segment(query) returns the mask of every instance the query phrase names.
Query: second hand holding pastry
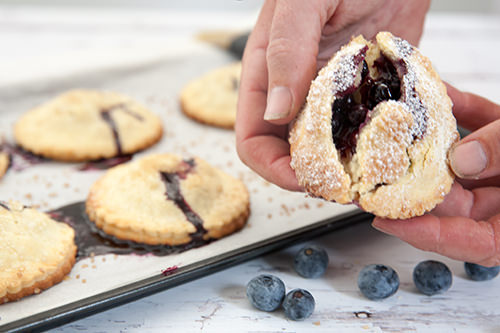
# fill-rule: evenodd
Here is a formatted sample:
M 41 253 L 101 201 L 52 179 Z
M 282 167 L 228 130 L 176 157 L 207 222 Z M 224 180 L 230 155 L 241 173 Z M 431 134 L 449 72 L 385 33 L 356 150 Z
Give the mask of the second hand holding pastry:
M 380 30 L 390 31 L 416 45 L 421 35 L 424 20 L 430 1 L 307 1 L 290 1 L 268 0 L 263 6 L 259 18 L 247 44 L 244 56 L 236 125 L 237 147 L 240 158 L 249 166 L 267 180 L 289 190 L 301 190 L 290 164 L 290 149 L 287 139 L 289 122 L 294 118 L 306 96 L 310 83 L 317 71 L 335 51 L 353 35 L 361 34 L 370 39 Z M 500 218 L 498 204 L 500 197 L 499 183 L 500 155 L 495 153 L 500 150 L 498 134 L 500 107 L 478 96 L 461 92 L 448 85 L 448 93 L 454 104 L 453 111 L 460 125 L 475 132 L 464 139 L 450 155 L 452 170 L 461 178 L 456 181 L 447 197 L 431 214 L 403 221 L 376 218 L 373 223 L 376 228 L 396 236 L 418 248 L 439 253 L 455 259 L 477 262 L 483 265 L 500 265 Z
M 450 163 L 453 170 L 458 177 L 443 202 L 434 209 L 430 214 L 406 220 L 394 220 L 375 218 L 373 225 L 377 229 L 395 236 L 422 250 L 435 252 L 454 259 L 476 263 L 486 266 L 500 266 L 500 186 L 500 105 L 494 103 L 474 94 L 461 92 L 448 84 L 447 91 L 454 103 L 453 112 L 459 124 L 473 132 L 461 140 L 450 153 Z

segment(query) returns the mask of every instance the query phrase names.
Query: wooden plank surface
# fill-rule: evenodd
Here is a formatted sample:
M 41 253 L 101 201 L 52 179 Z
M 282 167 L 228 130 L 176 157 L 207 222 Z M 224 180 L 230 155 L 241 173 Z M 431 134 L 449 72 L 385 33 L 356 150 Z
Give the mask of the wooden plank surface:
M 327 248 L 330 258 L 330 265 L 326 275 L 319 279 L 309 280 L 298 277 L 291 267 L 293 255 L 300 245 L 257 259 L 167 291 L 73 322 L 53 331 L 66 331 L 116 332 L 121 331 L 162 332 L 169 330 L 178 332 L 376 332 L 424 331 L 443 332 L 500 332 L 500 278 L 487 282 L 473 282 L 465 276 L 462 263 L 417 250 L 394 238 L 375 231 L 366 223 L 310 241 Z M 160 13 L 146 13 L 141 16 L 115 12 L 109 20 L 103 13 L 93 20 L 70 21 L 67 13 L 49 13 L 33 9 L 13 15 L 10 9 L 0 8 L 3 73 L 0 84 L 25 81 L 31 78 L 41 79 L 49 75 L 63 75 L 62 71 L 78 70 L 75 63 L 67 59 L 57 68 L 57 61 L 65 51 L 71 56 L 72 46 L 76 45 L 94 62 L 84 68 L 109 66 L 108 56 L 120 49 L 131 51 L 130 38 L 151 51 L 153 57 L 172 50 L 158 45 L 167 38 L 174 36 L 176 31 L 182 34 L 191 32 L 195 28 L 182 27 L 182 20 L 177 18 L 177 25 L 164 22 Z M 444 79 L 463 89 L 481 94 L 500 103 L 500 67 L 497 62 L 500 51 L 500 18 L 493 16 L 475 16 L 448 14 L 435 14 L 429 16 L 421 46 L 422 52 L 429 56 Z M 283 279 L 288 290 L 299 287 L 309 290 L 316 299 L 316 309 L 312 317 L 302 322 L 294 322 L 286 319 L 282 311 L 271 313 L 260 312 L 252 308 L 245 296 L 245 285 L 253 277 L 262 273 L 272 273 Z M 377 302 L 365 299 L 358 290 L 356 283 L 357 275 L 363 266 L 372 263 L 383 263 L 391 266 L 398 272 L 401 282 L 400 290 L 391 298 Z M 414 287 L 411 277 L 412 269 L 420 260 L 435 259 L 445 262 L 453 272 L 453 287 L 443 295 L 430 297 L 419 294 Z M 26 53 L 38 49 L 43 49 L 42 61 L 47 61 L 49 68 L 29 73 L 22 64 L 31 62 Z M 147 52 L 136 52 L 130 61 L 136 63 L 143 61 Z M 19 67 L 14 71 L 8 64 L 17 55 Z M 138 21 L 150 23 L 137 29 Z M 98 30 L 101 38 L 90 38 Z M 43 34 L 34 34 L 33 29 L 43 31 Z M 76 34 L 68 34 L 73 29 Z

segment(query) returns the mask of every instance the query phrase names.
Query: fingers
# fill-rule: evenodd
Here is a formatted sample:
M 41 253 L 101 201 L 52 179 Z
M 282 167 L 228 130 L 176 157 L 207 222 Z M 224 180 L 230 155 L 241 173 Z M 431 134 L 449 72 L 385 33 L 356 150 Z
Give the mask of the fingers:
M 500 118 L 500 106 L 486 99 L 474 94 L 461 91 L 447 83 L 446 82 L 447 92 L 453 103 L 453 112 L 457 120 L 459 125 L 469 130 L 474 131 Z
M 375 218 L 372 226 L 384 232 L 395 236 L 422 250 L 435 252 L 454 259 L 463 261 L 472 262 L 487 266 L 495 266 L 500 264 L 500 215 L 495 216 L 488 220 L 476 222 L 475 220 L 465 217 L 438 217 L 431 215 L 427 215 L 407 220 L 391 220 L 379 218 Z
M 492 177 L 481 179 L 480 180 L 462 179 L 457 179 L 457 183 L 458 182 L 466 189 L 473 190 L 471 189 L 482 187 L 500 187 L 500 175 Z
M 469 190 L 464 189 L 460 183 L 454 183 L 451 190 L 445 198 L 443 202 L 436 207 L 432 212 L 433 215 L 440 216 L 446 216 L 450 217 L 455 216 L 461 216 L 471 218 L 475 220 L 486 220 L 492 216 L 500 214 L 500 205 L 497 204 L 500 202 L 500 188 L 496 187 L 486 187 Z
M 308 92 L 309 86 L 316 73 L 316 61 L 322 28 L 325 23 L 334 10 L 336 2 L 292 0 L 277 0 L 272 23 L 267 51 L 267 64 L 269 80 L 268 85 L 268 98 L 264 119 L 275 124 L 286 124 L 292 120 L 302 105 Z
M 450 153 L 450 165 L 457 176 L 467 179 L 482 179 L 500 176 L 500 106 L 488 100 L 474 94 L 462 92 L 447 83 L 447 91 L 454 104 L 453 109 L 454 114 L 459 124 L 467 129 L 475 131 L 463 139 Z
M 462 178 L 473 179 L 479 179 L 488 178 L 500 175 L 500 119 L 489 124 L 470 134 L 461 141 L 450 153 L 450 165 L 456 175 Z
M 245 151 L 245 154 L 240 153 L 240 157 L 242 161 L 259 174 L 265 179 L 285 189 L 293 191 L 300 191 L 303 189 L 299 186 L 294 172 L 290 166 L 290 148 L 287 142 L 274 136 L 267 135 L 265 136 L 256 136 L 243 141 L 241 144 L 242 148 L 238 151 Z
M 379 218 L 374 219 L 373 226 L 377 229 L 397 237 L 422 250 L 435 252 L 454 259 L 473 262 L 487 266 L 500 264 L 500 204 L 500 188 L 492 187 L 479 188 L 471 191 L 464 189 L 460 184 L 455 183 L 443 202 L 432 211 L 432 215 L 426 215 L 406 220 L 394 220 Z
M 251 85 L 256 85 L 263 80 L 262 76 L 262 72 L 251 70 L 246 73 L 246 77 L 241 81 L 236 126 L 236 143 L 238 155 L 243 162 L 252 169 L 267 180 L 283 188 L 291 190 L 300 190 L 295 175 L 289 164 L 290 160 L 290 148 L 286 139 L 288 131 L 287 125 L 275 125 L 264 121 L 262 117 L 266 104 L 266 92 L 257 88 L 251 89 Z M 265 62 L 265 57 L 259 56 L 257 52 L 255 57 L 250 58 L 248 61 L 250 68 L 261 68 L 262 62 Z
M 289 148 L 286 138 L 288 130 L 286 125 L 278 126 L 265 121 L 263 117 L 266 106 L 268 82 L 266 55 L 269 33 L 274 12 L 275 1 L 267 1 L 263 6 L 256 25 L 249 38 L 243 58 L 241 80 L 239 92 L 238 109 L 235 128 L 237 149 L 240 159 L 251 168 L 269 181 L 289 190 L 300 190 L 295 175 L 289 164 Z
M 433 209 L 432 214 L 438 216 L 463 216 L 470 217 L 471 215 L 472 208 L 474 204 L 474 193 L 463 188 L 461 184 L 455 182 L 452 186 L 451 190 L 446 196 L 443 202 Z

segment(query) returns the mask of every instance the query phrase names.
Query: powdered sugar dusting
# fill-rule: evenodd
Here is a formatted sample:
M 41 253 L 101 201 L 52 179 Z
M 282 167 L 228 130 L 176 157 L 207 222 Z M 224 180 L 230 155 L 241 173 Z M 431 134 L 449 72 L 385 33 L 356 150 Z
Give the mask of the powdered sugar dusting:
M 332 138 L 332 106 L 336 98 L 343 98 L 358 89 L 361 70 L 360 63 L 365 58 L 368 42 L 358 37 L 342 48 L 319 73 L 317 78 L 312 82 L 306 104 L 292 128 L 290 138 L 292 160 L 291 164 L 301 185 L 314 196 L 343 203 L 358 201 L 361 207 L 378 215 L 394 218 L 402 218 L 422 214 L 436 205 L 450 189 L 452 181 L 446 159 L 447 152 L 456 139 L 456 125 L 451 110 L 451 103 L 439 78 L 426 58 L 407 42 L 388 33 L 380 33 L 377 37 L 378 47 L 384 56 L 389 58 L 398 71 L 401 87 L 401 99 L 385 102 L 405 108 L 396 124 L 404 130 L 393 128 L 391 115 L 387 114 L 383 129 L 370 131 L 360 130 L 358 139 L 366 135 L 370 136 L 363 139 L 376 146 L 383 156 L 371 155 L 361 169 L 360 160 L 361 152 L 355 153 L 348 162 L 341 159 Z M 377 115 L 370 110 L 367 117 L 368 129 Z M 374 181 L 362 180 L 364 170 L 369 170 Z M 370 66 L 376 54 L 368 52 L 369 56 L 366 60 Z
M 329 200 L 333 200 L 331 193 L 344 190 L 350 186 L 350 178 L 345 172 L 332 140 L 331 115 L 331 109 L 335 95 L 345 93 L 354 85 L 359 68 L 359 64 L 363 59 L 367 49 L 366 44 L 353 42 L 341 49 L 327 65 L 320 72 L 317 78 L 312 82 L 304 109 L 300 113 L 290 135 L 291 151 L 292 160 L 291 167 L 296 170 L 297 179 L 301 185 L 317 196 L 321 196 Z M 350 202 L 352 198 L 345 197 L 343 202 Z M 342 198 L 337 196 L 336 200 L 342 203 Z
M 427 110 L 424 106 L 416 90 L 415 84 L 422 76 L 417 77 L 414 66 L 410 61 L 410 57 L 413 51 L 413 47 L 406 41 L 396 37 L 392 38 L 395 48 L 396 54 L 404 63 L 406 71 L 402 79 L 403 100 L 405 104 L 407 104 L 412 113 L 414 119 L 414 123 L 411 129 L 411 133 L 414 138 L 420 138 L 424 135 L 427 124 L 428 117 L 427 114 Z
M 351 54 L 346 54 L 342 56 L 338 62 L 338 65 L 329 73 L 328 77 L 333 83 L 333 94 L 337 96 L 343 96 L 347 94 L 352 92 L 352 90 L 356 88 L 355 82 L 357 75 L 359 71 L 359 64 L 364 58 L 369 47 L 363 46 L 357 53 Z

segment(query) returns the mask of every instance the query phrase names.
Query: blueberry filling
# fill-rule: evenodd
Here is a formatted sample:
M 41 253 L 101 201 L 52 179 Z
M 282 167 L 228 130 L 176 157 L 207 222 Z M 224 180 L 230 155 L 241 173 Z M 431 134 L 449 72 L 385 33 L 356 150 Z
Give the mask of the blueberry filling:
M 29 152 L 18 146 L 16 146 L 6 142 L 0 143 L 0 152 L 3 152 L 9 155 L 9 162 L 8 169 L 12 168 L 13 170 L 17 171 L 21 171 L 33 165 L 42 163 L 47 160 L 42 157 L 32 154 L 34 153 Z
M 10 211 L 10 210 L 9 206 L 5 203 L 6 202 L 0 201 L 0 207 L 4 208 L 6 210 Z
M 129 161 L 132 159 L 132 155 L 123 155 L 123 154 L 119 156 L 107 159 L 103 159 L 95 161 L 88 162 L 76 168 L 79 171 L 103 170 L 106 170 L 115 166 Z
M 90 220 L 85 212 L 85 202 L 79 202 L 48 212 L 52 219 L 69 224 L 75 231 L 75 242 L 78 249 L 77 256 L 77 260 L 79 260 L 98 255 L 113 254 L 135 254 L 139 255 L 152 254 L 158 256 L 163 256 L 175 253 L 180 253 L 190 249 L 199 247 L 210 243 L 210 240 L 196 239 L 186 244 L 173 246 L 163 245 L 151 245 L 120 239 L 108 234 L 101 230 Z
M 180 184 L 180 180 L 186 178 L 188 173 L 195 167 L 194 160 L 184 160 L 184 169 L 179 171 L 170 173 L 166 172 L 161 172 L 161 177 L 166 187 L 166 193 L 167 199 L 173 201 L 176 205 L 185 215 L 187 220 L 195 226 L 196 232 L 190 235 L 195 239 L 199 238 L 201 239 L 206 232 L 203 226 L 203 222 L 199 215 L 195 213 L 186 201 L 181 192 Z
M 372 78 L 369 72 L 367 63 L 363 59 L 363 66 L 361 72 L 361 81 L 358 87 L 354 86 L 350 87 L 343 92 L 337 94 L 334 102 L 332 106 L 332 120 L 331 120 L 333 140 L 337 149 L 340 153 L 342 157 L 347 157 L 349 153 L 354 154 L 356 146 L 356 138 L 360 129 L 365 122 L 369 111 L 382 101 L 391 100 L 398 100 L 401 96 L 401 84 L 397 70 L 390 60 L 382 56 L 373 63 L 380 75 L 376 78 Z
M 126 108 L 126 104 L 121 103 L 102 110 L 101 111 L 101 115 L 102 119 L 106 122 L 111 129 L 113 134 L 114 140 L 118 155 L 122 155 L 123 153 L 119 135 L 117 127 L 115 122 L 111 116 L 111 112 L 120 110 L 120 111 L 124 112 L 140 121 L 144 121 L 143 117 L 133 112 Z

